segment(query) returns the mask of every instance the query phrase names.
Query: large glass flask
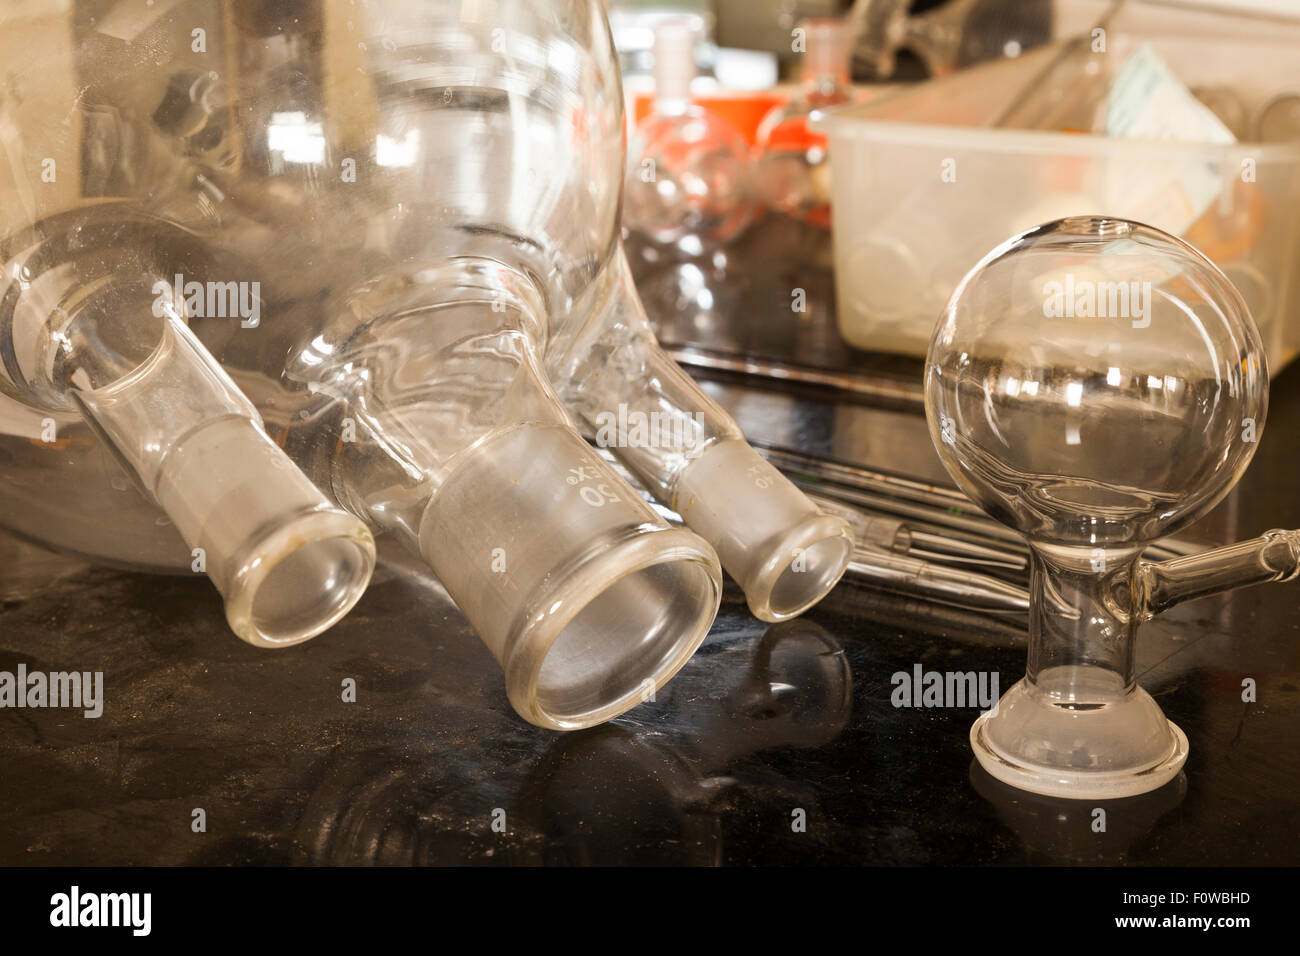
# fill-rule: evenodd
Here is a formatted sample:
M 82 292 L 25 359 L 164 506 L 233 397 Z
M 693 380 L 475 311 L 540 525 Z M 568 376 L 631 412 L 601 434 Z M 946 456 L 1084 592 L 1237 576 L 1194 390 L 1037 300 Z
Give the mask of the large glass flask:
M 304 472 L 368 542 L 366 525 L 394 532 L 428 561 L 502 664 L 511 701 L 529 721 L 560 729 L 600 722 L 638 703 L 681 666 L 707 632 L 719 600 L 720 572 L 712 547 L 688 530 L 670 528 L 576 433 L 540 366 L 553 316 L 568 309 L 616 249 L 623 105 L 603 11 L 598 3 L 215 2 L 140 3 L 119 3 L 103 18 L 67 6 L 31 16 L 5 9 L 6 60 L 23 94 L 6 100 L 5 143 L 11 174 L 4 211 L 11 323 L 6 348 L 24 368 L 58 349 L 61 315 L 87 299 L 105 319 L 84 336 L 98 357 L 110 329 L 134 346 L 142 328 L 158 327 L 206 369 L 219 359 L 224 403 L 209 413 L 223 421 L 256 408 L 286 468 L 244 479 L 260 462 L 244 430 L 223 426 L 225 443 L 184 470 L 185 478 L 226 488 L 203 527 L 233 526 L 255 517 L 245 487 Z M 62 444 L 51 453 L 14 426 L 0 446 L 7 476 L 2 520 L 24 534 L 104 560 L 159 569 L 185 569 L 191 557 L 150 497 L 139 495 L 72 412 L 59 409 Z M 50 403 L 9 369 L 11 416 L 29 430 Z M 166 394 L 171 406 L 217 403 L 191 377 Z M 43 156 L 56 159 L 54 189 L 38 189 Z M 130 288 L 110 298 L 99 294 L 101 272 Z M 40 283 L 17 252 L 39 247 Z
M 693 483 L 701 493 L 681 500 L 688 519 L 754 593 L 785 575 L 780 608 L 795 613 L 832 586 L 852 548 L 844 522 L 823 517 L 778 474 L 763 477 L 798 514 L 717 514 L 721 494 L 696 464 L 754 456 L 731 421 L 661 354 L 646 330 L 620 251 L 618 221 L 623 170 L 623 100 L 602 6 L 594 0 L 540 3 L 508 0 L 221 2 L 127 0 L 102 18 L 68 7 L 33 16 L 6 13 L 0 32 L 22 95 L 5 99 L 4 249 L 44 247 L 43 282 L 18 281 L 5 306 L 36 331 L 5 346 L 33 360 L 54 350 L 52 303 L 88 298 L 79 288 L 90 271 L 64 268 L 61 257 L 131 263 L 132 306 L 115 310 L 117 324 L 163 329 L 216 361 L 286 456 L 333 504 L 398 537 L 423 556 L 502 664 L 512 704 L 531 722 L 564 729 L 594 724 L 632 707 L 670 677 L 704 637 L 719 601 L 718 556 L 696 532 L 671 527 L 583 441 L 575 422 L 597 439 L 608 414 L 657 412 L 672 424 L 649 453 L 611 443 L 664 498 Z M 103 560 L 163 570 L 189 567 L 190 551 L 73 412 L 61 412 L 58 454 L 29 440 L 45 409 L 29 388 L 6 390 L 0 521 L 25 535 Z M 811 560 L 784 530 L 816 521 L 833 528 L 832 561 Z M 196 472 L 217 479 L 256 456 L 209 457 Z M 612 349 L 637 369 L 617 383 L 599 374 Z M 58 180 L 38 189 L 42 157 L 56 157 Z

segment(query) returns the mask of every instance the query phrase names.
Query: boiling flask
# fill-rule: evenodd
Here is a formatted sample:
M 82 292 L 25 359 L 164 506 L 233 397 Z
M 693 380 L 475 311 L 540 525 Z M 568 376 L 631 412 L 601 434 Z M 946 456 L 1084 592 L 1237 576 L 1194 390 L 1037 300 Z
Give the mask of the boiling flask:
M 113 245 L 127 255 L 149 248 L 152 268 L 182 291 L 229 283 L 257 288 L 257 322 L 191 317 L 193 329 L 262 413 L 283 448 L 329 497 L 377 528 L 392 531 L 424 557 L 500 661 L 515 709 L 535 724 L 566 729 L 597 723 L 633 706 L 671 676 L 705 636 L 719 602 L 720 571 L 712 548 L 688 531 L 670 528 L 582 442 L 540 369 L 552 317 L 589 284 L 615 235 L 622 161 L 602 145 L 621 136 L 621 99 L 604 14 L 597 3 L 372 3 L 358 10 L 343 1 L 227 5 L 193 1 L 162 9 L 127 3 L 134 16 L 74 25 L 76 74 L 87 79 L 77 109 L 94 114 L 95 184 L 121 198 L 99 216 L 142 220 L 147 226 Z M 155 515 L 141 508 L 97 514 L 107 529 L 125 525 L 147 540 Z M 93 486 L 104 478 L 84 453 L 80 481 Z M 193 23 L 205 24 L 202 45 L 191 37 Z
M 1272 531 L 1254 540 L 1159 563 L 1140 558 L 1144 546 L 1202 516 L 1228 493 L 1254 455 L 1267 410 L 1267 372 L 1260 336 L 1240 295 L 1217 267 L 1189 245 L 1152 227 L 1120 219 L 1082 217 L 1053 221 L 1016 236 L 989 253 L 958 285 L 933 334 L 926 365 L 925 400 L 931 437 L 946 468 L 961 488 L 990 515 L 1026 536 L 1032 552 L 1028 672 L 972 727 L 971 742 L 979 762 L 998 780 L 1035 792 L 1077 798 L 1123 797 L 1155 789 L 1175 777 L 1187 757 L 1187 739 L 1135 679 L 1135 646 L 1139 624 L 1183 601 L 1250 584 L 1288 580 L 1300 572 L 1300 532 Z

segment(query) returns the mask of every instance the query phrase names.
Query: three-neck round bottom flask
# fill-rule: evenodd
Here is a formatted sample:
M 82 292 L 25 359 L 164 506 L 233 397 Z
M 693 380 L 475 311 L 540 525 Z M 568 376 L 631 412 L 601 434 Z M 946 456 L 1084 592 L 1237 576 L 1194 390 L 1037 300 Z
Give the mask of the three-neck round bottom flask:
M 5 69 L 30 96 L 0 103 L 7 152 L 20 176 L 0 179 L 0 463 L 13 478 L 0 487 L 0 524 L 94 559 L 155 570 L 206 571 L 226 596 L 232 627 L 254 643 L 285 644 L 328 628 L 361 596 L 373 561 L 372 533 L 386 530 L 425 559 L 501 664 L 510 702 L 529 721 L 559 730 L 598 724 L 639 703 L 670 678 L 706 636 L 721 597 L 721 558 L 761 613 L 786 618 L 818 600 L 837 580 L 852 548 L 847 523 L 822 516 L 780 475 L 768 475 L 733 423 L 655 345 L 626 274 L 618 224 L 625 163 L 623 98 L 604 12 L 598 0 L 425 0 L 238 5 L 214 22 L 200 0 L 125 0 L 110 17 L 0 15 L 0 29 L 20 54 Z M 689 528 L 672 527 L 590 445 L 609 417 L 642 423 L 604 443 L 654 493 L 683 512 Z M 773 489 L 781 507 L 726 511 L 736 477 L 750 473 L 756 488 Z

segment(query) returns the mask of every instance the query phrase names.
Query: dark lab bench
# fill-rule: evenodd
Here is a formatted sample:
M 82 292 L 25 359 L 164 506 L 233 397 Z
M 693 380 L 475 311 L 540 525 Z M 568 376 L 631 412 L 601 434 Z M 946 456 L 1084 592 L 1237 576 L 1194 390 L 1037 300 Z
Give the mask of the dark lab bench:
M 891 705 L 892 675 L 914 669 L 995 671 L 1005 691 L 1025 666 L 1024 622 L 941 608 L 845 583 L 804 619 L 772 627 L 752 619 L 732 584 L 707 644 L 658 697 L 605 727 L 564 735 L 528 726 L 508 706 L 501 670 L 426 571 L 388 543 L 369 593 L 342 623 L 310 643 L 277 653 L 245 646 L 227 630 L 217 592 L 204 580 L 85 569 L 0 608 L 0 669 L 103 671 L 106 701 L 99 720 L 60 710 L 0 710 L 0 865 L 409 863 L 940 864 L 1115 863 L 1188 865 L 1300 864 L 1300 583 L 1258 588 L 1185 606 L 1144 628 L 1139 650 L 1140 680 L 1190 739 L 1185 773 L 1156 794 L 1109 803 L 1106 833 L 1093 832 L 1095 804 L 1039 797 L 1007 788 L 975 767 L 966 737 L 976 709 L 905 709 Z M 705 371 L 710 391 L 734 409 L 754 439 L 838 454 L 859 447 L 862 462 L 940 477 L 918 409 L 796 385 L 779 388 Z M 1300 527 L 1295 445 L 1300 429 L 1300 367 L 1275 380 L 1267 428 L 1252 469 L 1209 526 L 1243 538 L 1273 527 Z M 1246 677 L 1257 682 L 1257 702 L 1241 700 Z M 344 679 L 356 680 L 357 701 L 342 701 Z M 205 811 L 206 833 L 192 830 L 195 808 Z

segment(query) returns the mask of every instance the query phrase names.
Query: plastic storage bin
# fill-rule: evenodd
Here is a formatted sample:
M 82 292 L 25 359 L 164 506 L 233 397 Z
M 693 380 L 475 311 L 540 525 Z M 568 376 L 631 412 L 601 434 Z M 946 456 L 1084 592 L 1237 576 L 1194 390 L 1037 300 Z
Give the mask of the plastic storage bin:
M 1300 291 L 1292 274 L 1300 259 L 1300 142 L 1220 144 L 1114 138 L 1086 133 L 990 128 L 1000 113 L 1042 71 L 1061 48 L 1058 42 L 1013 60 L 1002 61 L 826 113 L 820 124 L 831 140 L 835 262 L 840 330 L 850 345 L 872 350 L 923 356 L 936 320 L 960 278 L 990 249 L 1012 235 L 1046 221 L 1072 215 L 1104 215 L 1146 222 L 1186 239 L 1222 267 L 1243 294 L 1260 329 L 1273 373 L 1293 357 L 1300 340 Z M 1110 36 L 1103 69 L 1117 72 L 1145 39 L 1189 88 L 1228 89 L 1249 116 L 1258 116 L 1287 94 L 1300 94 L 1300 44 L 1272 39 L 1221 41 L 1209 36 Z

